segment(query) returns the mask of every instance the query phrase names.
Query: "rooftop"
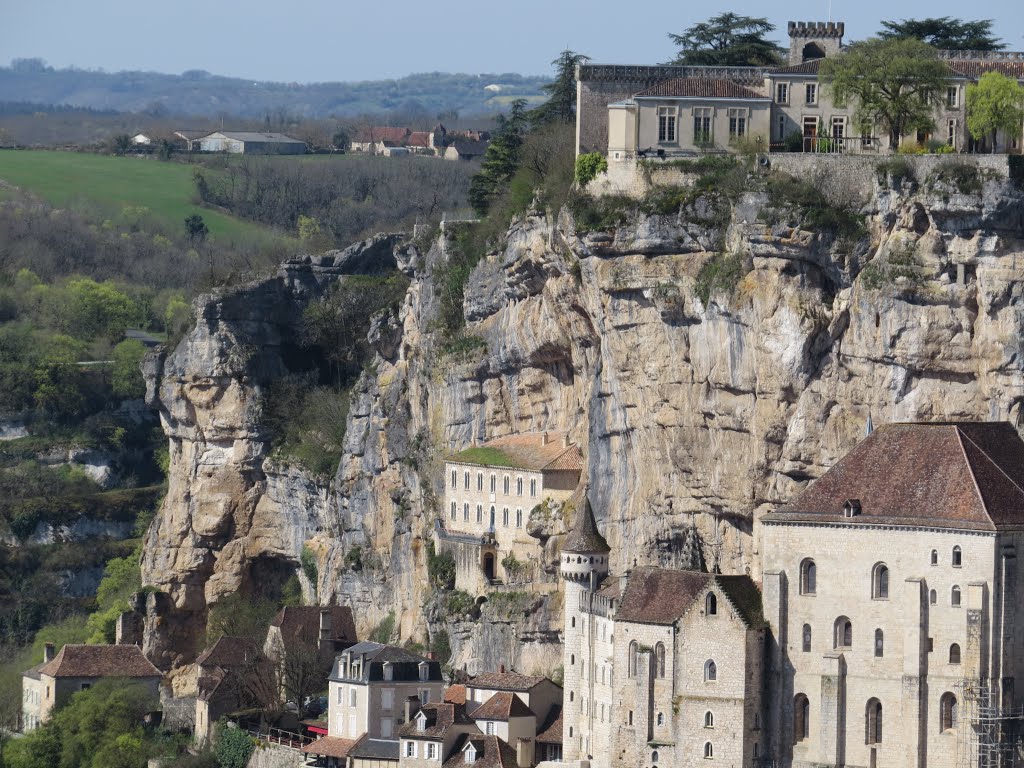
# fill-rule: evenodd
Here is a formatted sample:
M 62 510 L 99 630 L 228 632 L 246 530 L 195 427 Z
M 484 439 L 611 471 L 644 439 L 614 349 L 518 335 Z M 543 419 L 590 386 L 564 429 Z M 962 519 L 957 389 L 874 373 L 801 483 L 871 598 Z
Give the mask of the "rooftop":
M 311 754 L 339 758 L 345 758 L 357 741 L 340 737 L 322 736 L 309 744 L 301 748 L 301 752 Z
M 571 444 L 564 446 L 565 432 L 546 432 L 514 434 L 493 439 L 480 446 L 464 450 L 449 458 L 453 462 L 487 466 L 517 468 L 533 471 L 557 470 L 580 471 L 583 465 L 583 457 L 578 445 Z
M 576 508 L 575 515 L 570 532 L 566 536 L 562 543 L 561 548 L 563 552 L 589 553 L 596 552 L 609 552 L 610 548 L 603 536 L 598 531 L 592 508 L 588 499 L 584 497 L 583 506 Z
M 512 672 L 491 672 L 478 675 L 466 683 L 467 688 L 520 692 L 528 692 L 548 679 L 542 676 L 530 676 Z
M 1024 528 L 1024 442 L 1008 422 L 962 422 L 954 423 L 909 423 L 881 425 L 788 505 L 762 518 L 767 524 L 791 522 L 927 527 L 987 531 Z M 847 501 L 858 501 L 859 511 L 853 518 L 843 515 Z
M 280 628 L 283 638 L 293 638 L 312 643 L 320 638 L 321 611 L 330 611 L 330 639 L 354 643 L 357 638 L 352 609 L 346 606 L 288 606 L 281 609 L 271 621 L 270 626 Z
M 663 81 L 635 94 L 635 98 L 711 98 L 768 100 L 766 96 L 752 89 L 739 84 L 733 80 L 695 77 L 680 77 Z
M 537 743 L 561 744 L 563 741 L 563 729 L 562 706 L 556 705 L 551 708 L 547 721 L 538 728 L 539 733 L 536 738 Z
M 663 569 L 656 567 L 635 568 L 631 573 L 616 616 L 617 620 L 647 624 L 670 625 L 686 613 L 700 594 L 709 586 L 716 587 L 721 591 L 747 625 L 753 627 L 761 627 L 764 623 L 760 593 L 749 576 L 724 576 L 692 571 Z
M 231 636 L 222 636 L 196 659 L 196 663 L 201 666 L 217 666 L 228 667 L 244 665 L 249 659 L 250 655 L 258 650 L 251 639 Z
M 134 678 L 159 677 L 163 674 L 147 659 L 138 646 L 132 645 L 74 645 L 68 644 L 63 647 L 53 660 L 39 668 L 39 673 L 53 678 L 66 677 L 117 677 Z
M 535 716 L 534 712 L 514 693 L 510 691 L 499 691 L 491 696 L 487 701 L 473 711 L 472 716 L 473 720 L 483 720 L 506 721 L 514 717 L 524 717 Z
M 442 739 L 449 728 L 453 725 L 473 725 L 473 720 L 467 716 L 463 705 L 441 702 L 425 704 L 418 713 L 412 717 L 411 721 L 401 726 L 398 735 L 401 737 L 433 740 Z M 418 730 L 418 724 L 421 714 L 425 717 L 424 730 Z
M 466 763 L 465 752 L 467 745 L 471 743 L 477 754 L 477 760 L 471 764 L 476 768 L 515 768 L 517 764 L 516 753 L 514 749 L 503 740 L 493 735 L 480 735 L 473 734 L 460 737 L 451 756 L 444 764 L 444 768 L 462 768 Z
M 393 740 L 370 738 L 364 733 L 349 750 L 348 755 L 353 758 L 387 760 L 398 762 L 400 756 L 400 743 L 397 739 Z

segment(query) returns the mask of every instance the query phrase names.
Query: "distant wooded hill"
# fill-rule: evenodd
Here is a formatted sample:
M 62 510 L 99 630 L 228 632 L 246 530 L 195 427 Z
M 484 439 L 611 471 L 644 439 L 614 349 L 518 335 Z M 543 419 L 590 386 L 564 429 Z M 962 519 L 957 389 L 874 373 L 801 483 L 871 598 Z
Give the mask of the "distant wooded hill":
M 37 59 L 22 59 L 0 69 L 0 91 L 6 100 L 84 107 L 92 109 L 156 114 L 231 115 L 254 117 L 284 113 L 304 117 L 347 116 L 393 112 L 438 114 L 456 112 L 462 115 L 483 115 L 502 110 L 516 97 L 538 102 L 543 98 L 540 88 L 549 78 L 510 73 L 477 75 L 438 73 L 415 74 L 396 80 L 302 84 L 254 81 L 214 75 L 197 69 L 174 75 L 149 72 L 123 72 L 111 73 L 73 69 L 54 69 Z

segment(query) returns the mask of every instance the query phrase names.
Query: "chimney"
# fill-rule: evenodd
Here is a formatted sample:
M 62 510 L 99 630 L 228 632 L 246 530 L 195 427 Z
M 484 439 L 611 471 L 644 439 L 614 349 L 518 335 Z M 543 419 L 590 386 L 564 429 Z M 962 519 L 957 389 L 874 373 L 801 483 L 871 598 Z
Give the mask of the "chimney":
M 501 664 L 499 667 L 499 672 L 503 674 L 506 672 L 506 668 L 504 664 Z
M 549 434 L 546 430 L 542 435 L 542 445 L 547 445 L 549 441 Z
M 426 651 L 423 656 L 429 661 L 436 661 L 436 653 L 433 651 Z
M 406 698 L 404 706 L 404 719 L 405 723 L 409 723 L 415 713 L 419 711 L 420 707 L 419 697 L 415 696 L 410 696 Z
M 321 641 L 325 641 L 331 638 L 332 610 L 329 608 L 324 608 L 320 610 L 319 621 L 319 632 Z
M 534 743 L 532 739 L 526 738 L 519 738 L 516 745 L 516 756 L 518 768 L 530 768 L 534 763 Z
M 569 434 L 565 433 L 562 439 L 562 447 L 567 448 L 571 445 L 570 441 Z
M 47 663 L 53 660 L 55 656 L 55 647 L 54 643 L 50 642 L 46 642 L 44 648 L 44 653 L 43 662 Z

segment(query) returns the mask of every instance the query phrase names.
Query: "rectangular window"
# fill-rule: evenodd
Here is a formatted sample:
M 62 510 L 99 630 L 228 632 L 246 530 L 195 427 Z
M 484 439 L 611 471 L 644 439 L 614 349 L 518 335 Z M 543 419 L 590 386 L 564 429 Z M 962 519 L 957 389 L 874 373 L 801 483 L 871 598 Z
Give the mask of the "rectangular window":
M 788 104 L 788 83 L 779 83 L 776 87 L 776 103 L 783 104 Z
M 389 717 L 381 720 L 380 723 L 380 728 L 381 738 L 386 739 L 390 739 L 392 736 L 394 723 L 392 719 Z
M 430 689 L 419 689 L 418 696 L 421 706 L 428 704 L 430 701 Z
M 693 113 L 694 115 L 694 135 L 693 139 L 695 145 L 707 144 L 711 142 L 712 138 L 711 124 L 712 112 L 711 108 L 695 108 Z
M 391 710 L 394 705 L 394 689 L 388 688 L 382 689 L 382 708 L 385 710 Z
M 949 119 L 947 122 L 947 143 L 950 147 L 955 145 L 956 131 L 956 119 Z
M 955 86 L 951 86 L 947 88 L 947 100 L 946 98 L 947 107 L 954 108 L 958 107 L 958 88 Z
M 358 698 L 357 689 L 354 687 L 352 687 L 349 692 L 349 707 L 356 707 Z
M 427 744 L 427 755 L 428 759 L 436 759 L 437 751 L 437 745 L 432 742 Z
M 783 115 L 778 115 L 777 137 L 780 141 L 785 139 L 785 135 L 786 117 Z
M 470 472 L 464 472 L 464 489 L 469 491 L 470 487 Z
M 494 721 L 486 721 L 486 729 L 485 731 L 487 735 L 494 735 Z
M 348 722 L 348 736 L 353 738 L 360 734 L 357 733 L 357 717 L 354 713 L 349 715 Z
M 344 706 L 344 688 L 339 686 L 337 690 L 337 702 L 339 706 Z
M 659 143 L 676 143 L 676 111 L 674 107 L 658 107 L 658 139 Z
M 832 119 L 832 138 L 837 139 L 843 139 L 845 135 L 845 130 L 846 118 L 843 116 L 834 116 Z
M 516 527 L 521 529 L 522 525 L 522 509 L 516 509 Z
M 740 138 L 746 135 L 746 130 L 747 110 L 743 108 L 728 109 L 729 131 L 729 137 L 731 141 Z
M 469 517 L 469 505 L 468 503 L 464 503 L 464 509 L 463 507 L 464 517 L 464 521 L 468 523 Z
M 479 525 L 482 521 L 482 505 L 477 504 L 476 509 L 476 521 Z
M 416 742 L 412 741 L 407 741 L 405 755 L 408 757 L 416 757 Z
M 805 87 L 805 103 L 808 105 L 813 105 L 817 104 L 817 83 L 808 83 Z

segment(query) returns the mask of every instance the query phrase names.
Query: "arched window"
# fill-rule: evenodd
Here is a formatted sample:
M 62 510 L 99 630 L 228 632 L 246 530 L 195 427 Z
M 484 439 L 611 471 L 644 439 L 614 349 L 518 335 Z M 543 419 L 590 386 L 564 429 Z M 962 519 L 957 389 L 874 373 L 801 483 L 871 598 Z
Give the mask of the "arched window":
M 665 678 L 665 647 L 663 643 L 660 642 L 656 644 L 655 651 L 656 675 L 659 678 Z
M 704 759 L 713 759 L 713 746 L 711 742 L 706 742 L 704 746 Z
M 959 645 L 955 643 L 950 645 L 949 652 L 949 663 L 957 665 L 961 663 L 961 650 Z
M 952 552 L 952 567 L 962 567 L 962 552 L 961 547 L 958 545 L 953 547 Z
M 517 478 L 517 493 L 518 497 L 523 495 L 523 482 L 522 478 Z
M 628 677 L 636 677 L 637 673 L 637 667 L 638 645 L 636 641 L 632 641 L 629 645 L 628 666 Z
M 959 586 L 953 585 L 951 592 L 951 606 L 961 606 L 961 592 Z
M 451 517 L 452 521 L 457 520 L 457 504 L 454 500 L 451 504 Z
M 503 479 L 503 492 L 506 496 L 509 494 L 510 482 L 510 478 L 506 475 Z
M 465 522 L 469 522 L 469 510 L 470 506 L 469 503 L 464 503 L 463 510 L 464 515 L 463 516 Z
M 866 738 L 865 743 L 869 745 L 880 744 L 882 741 L 882 705 L 878 699 L 872 698 L 867 702 L 866 711 Z
M 503 508 L 503 525 L 508 528 L 509 522 L 509 508 Z
M 712 711 L 706 711 L 704 718 L 704 728 L 714 728 L 714 716 Z
M 464 474 L 464 481 L 463 485 L 465 490 L 469 490 L 470 486 L 470 474 L 467 470 Z
M 717 615 L 717 599 L 715 593 L 709 592 L 706 597 L 706 615 Z
M 476 521 L 479 525 L 482 521 L 482 505 L 478 504 L 476 507 Z
M 531 478 L 530 485 L 530 497 L 536 497 L 536 480 Z
M 477 478 L 477 491 L 480 492 L 483 490 L 483 474 L 478 471 Z
M 457 488 L 457 471 L 452 469 L 451 474 L 451 488 L 453 489 Z
M 717 680 L 717 666 L 713 660 L 707 660 L 704 666 L 704 679 L 709 682 Z
M 801 594 L 816 594 L 816 565 L 812 559 L 806 559 L 801 563 L 800 576 L 800 590 Z
M 852 648 L 852 623 L 846 616 L 837 617 L 834 627 L 834 649 Z
M 955 695 L 950 692 L 945 692 L 940 699 L 940 731 L 947 731 L 955 728 L 957 724 L 958 709 L 957 702 Z
M 934 548 L 931 552 L 931 559 L 930 561 L 932 566 L 937 566 L 938 562 L 938 552 Z
M 516 509 L 516 527 L 521 529 L 522 525 L 523 515 L 522 509 Z
M 794 703 L 794 743 L 799 743 L 809 737 L 809 711 L 810 707 L 808 698 L 804 693 L 800 693 L 795 696 Z
M 652 750 L 652 754 L 651 758 L 652 762 L 657 762 L 659 759 L 659 753 L 657 750 L 653 751 Z
M 874 644 L 874 656 L 880 658 L 884 656 L 884 638 L 883 631 L 879 628 L 875 629 Z
M 929 595 L 929 601 L 931 605 L 937 605 L 937 593 L 935 589 L 931 589 Z
M 887 566 L 883 563 L 877 563 L 873 569 L 872 588 L 872 597 L 875 599 L 888 599 L 889 595 L 889 572 Z
M 802 631 L 802 652 L 810 652 L 811 648 L 812 634 L 811 626 L 808 624 L 804 624 Z

